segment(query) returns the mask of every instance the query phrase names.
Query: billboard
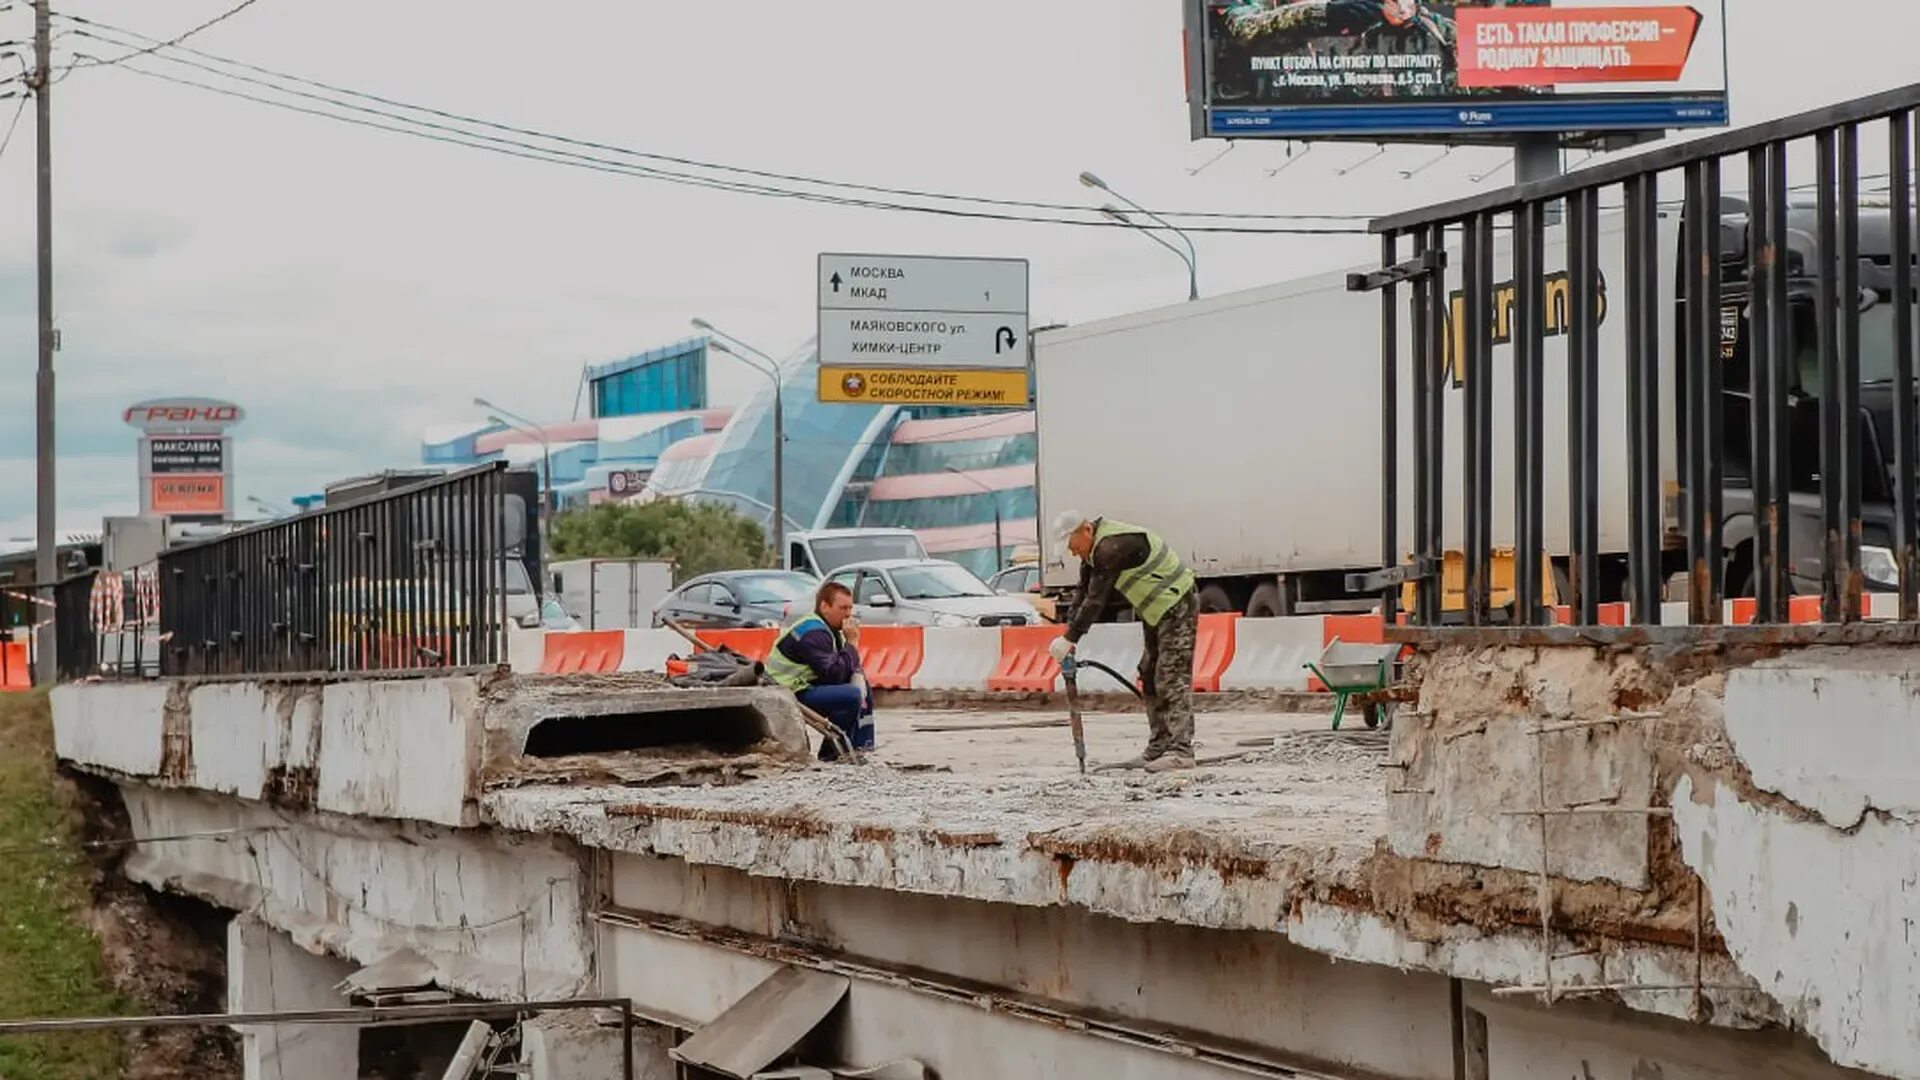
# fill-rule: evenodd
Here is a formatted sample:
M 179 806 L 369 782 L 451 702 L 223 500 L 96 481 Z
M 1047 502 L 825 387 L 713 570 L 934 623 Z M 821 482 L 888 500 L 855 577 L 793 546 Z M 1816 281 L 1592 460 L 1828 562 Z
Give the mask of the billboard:
M 1647 0 L 1626 4 L 1587 0 L 1183 0 L 1187 7 L 1189 101 L 1195 137 L 1376 138 L 1383 140 L 1491 141 L 1499 135 L 1528 132 L 1603 133 L 1727 125 L 1724 0 Z
M 122 420 L 141 431 L 138 453 L 142 515 L 189 521 L 225 521 L 232 516 L 232 466 L 231 441 L 224 430 L 244 419 L 244 410 L 232 403 L 204 398 L 173 398 L 138 403 L 124 410 Z

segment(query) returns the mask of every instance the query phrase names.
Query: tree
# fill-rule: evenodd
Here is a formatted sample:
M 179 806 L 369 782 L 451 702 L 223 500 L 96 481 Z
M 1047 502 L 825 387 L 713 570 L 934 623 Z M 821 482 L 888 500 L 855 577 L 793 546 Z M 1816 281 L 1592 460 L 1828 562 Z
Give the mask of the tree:
M 755 521 L 723 505 L 657 499 L 646 503 L 609 503 L 556 516 L 551 525 L 552 557 L 557 560 L 579 558 L 632 558 L 665 559 L 675 562 L 675 584 L 713 571 L 767 567 L 773 564 L 763 528 Z

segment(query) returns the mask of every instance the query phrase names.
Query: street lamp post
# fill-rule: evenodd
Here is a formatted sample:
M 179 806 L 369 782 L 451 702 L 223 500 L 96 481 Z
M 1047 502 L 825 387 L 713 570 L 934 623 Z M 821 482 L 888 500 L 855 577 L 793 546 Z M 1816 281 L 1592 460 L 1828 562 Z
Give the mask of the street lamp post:
M 1185 262 L 1189 273 L 1189 301 L 1198 300 L 1197 273 L 1197 253 L 1191 238 L 1186 232 L 1112 188 L 1092 172 L 1081 172 L 1079 179 L 1084 186 L 1105 192 L 1162 227 L 1180 237 L 1185 246 L 1184 252 L 1156 235 L 1146 227 L 1132 220 L 1121 210 L 1110 205 L 1101 207 L 1101 213 L 1124 225 L 1136 229 L 1172 251 Z
M 963 479 L 991 497 L 993 501 L 994 525 L 994 572 L 998 572 L 1004 562 L 1004 552 L 1002 512 L 998 498 L 998 492 L 956 467 L 949 465 L 943 470 Z
M 544 528 L 550 529 L 550 519 L 554 511 L 552 462 L 550 441 L 540 426 L 483 398 L 475 397 L 472 403 L 477 407 L 489 410 L 488 420 L 534 438 L 540 443 L 543 453 L 541 496 L 541 520 Z
M 694 318 L 691 325 L 711 336 L 711 347 L 770 377 L 773 387 L 772 541 L 777 559 L 785 560 L 784 455 L 784 415 L 783 390 L 780 363 L 767 354 L 718 329 L 702 318 Z

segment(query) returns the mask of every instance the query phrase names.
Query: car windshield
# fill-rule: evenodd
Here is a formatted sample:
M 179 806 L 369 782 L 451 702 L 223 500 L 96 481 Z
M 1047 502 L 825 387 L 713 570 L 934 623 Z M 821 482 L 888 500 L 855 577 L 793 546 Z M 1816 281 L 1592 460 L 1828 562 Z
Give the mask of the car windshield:
M 817 582 L 801 574 L 781 573 L 738 577 L 725 582 L 744 602 L 752 604 L 774 604 L 800 601 L 809 598 L 817 587 Z
M 892 579 L 902 598 L 910 600 L 932 600 L 995 595 L 969 571 L 955 564 L 939 564 L 898 569 L 891 572 Z
M 811 544 L 818 570 L 824 575 L 851 564 L 899 559 L 916 559 L 925 557 L 925 552 L 916 535 L 876 535 L 818 538 L 812 540 Z

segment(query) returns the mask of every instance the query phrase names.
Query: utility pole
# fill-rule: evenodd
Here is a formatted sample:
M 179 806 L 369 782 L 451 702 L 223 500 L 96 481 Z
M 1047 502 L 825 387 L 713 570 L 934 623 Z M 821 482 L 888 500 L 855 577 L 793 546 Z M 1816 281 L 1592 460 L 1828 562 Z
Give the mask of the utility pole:
M 35 97 L 37 145 L 38 323 L 38 358 L 36 388 L 36 428 L 37 515 L 35 583 L 41 588 L 50 588 L 59 576 L 56 525 L 54 333 L 52 286 L 53 267 L 50 96 L 52 81 L 50 17 L 50 0 L 35 0 L 35 68 L 29 86 Z M 51 636 L 37 649 L 39 681 L 52 682 L 55 670 Z

